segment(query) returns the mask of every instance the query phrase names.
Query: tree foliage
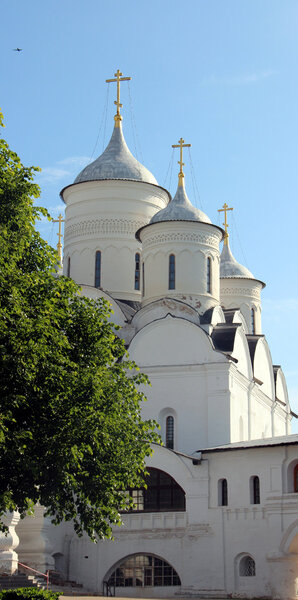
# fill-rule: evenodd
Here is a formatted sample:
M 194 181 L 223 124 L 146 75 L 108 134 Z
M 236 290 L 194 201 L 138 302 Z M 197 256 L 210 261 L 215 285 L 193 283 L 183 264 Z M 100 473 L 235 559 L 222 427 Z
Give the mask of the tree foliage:
M 154 422 L 141 420 L 140 403 L 144 398 L 138 386 L 146 382 L 146 377 L 138 372 L 135 365 L 128 360 L 123 342 L 116 336 L 109 320 L 109 306 L 104 300 L 94 301 L 80 296 L 78 286 L 69 278 L 55 276 L 57 253 L 41 237 L 35 229 L 35 221 L 40 213 L 47 214 L 44 209 L 35 207 L 34 199 L 39 197 L 39 188 L 33 181 L 36 168 L 26 168 L 5 141 L 0 140 L 0 368 L 1 388 L 0 443 L 0 515 L 9 510 L 17 510 L 23 515 L 37 502 L 45 506 L 55 523 L 71 519 L 78 534 L 86 531 L 91 538 L 111 536 L 111 525 L 122 522 L 118 511 L 127 507 L 126 489 L 143 485 L 144 460 L 150 453 L 150 443 L 158 440 Z

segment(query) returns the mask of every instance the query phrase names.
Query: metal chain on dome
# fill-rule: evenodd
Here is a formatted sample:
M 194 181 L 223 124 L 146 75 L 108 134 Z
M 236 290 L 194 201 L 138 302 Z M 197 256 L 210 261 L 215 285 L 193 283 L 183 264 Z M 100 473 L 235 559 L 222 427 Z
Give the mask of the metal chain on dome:
M 173 166 L 174 153 L 174 149 L 173 147 L 169 163 L 165 177 L 163 183 L 163 187 L 166 188 L 167 180 L 170 171 L 170 180 L 169 184 L 168 189 L 170 189 L 171 183 L 172 174 Z
M 107 116 L 108 103 L 109 93 L 109 83 L 108 85 L 106 95 L 106 99 L 102 116 L 96 141 L 89 161 L 89 165 L 91 163 L 97 146 L 100 135 L 104 122 L 105 122 L 104 134 L 103 145 L 103 150 L 104 148 L 105 139 L 105 135 Z
M 233 232 L 235 230 L 239 245 L 243 258 L 244 266 L 246 266 L 247 269 L 248 267 L 248 262 L 242 246 L 241 241 L 241 240 L 236 223 L 233 213 L 232 214 L 232 215 Z
M 191 156 L 191 152 L 189 148 L 188 147 L 189 160 L 190 164 L 190 168 L 192 180 L 192 184 L 193 186 L 195 203 L 200 205 L 201 209 L 204 210 L 204 205 L 200 195 L 196 179 L 195 172 Z
M 137 130 L 134 114 L 133 104 L 132 101 L 131 89 L 130 80 L 128 83 L 129 100 L 130 108 L 131 120 L 133 136 L 136 155 L 136 156 L 139 161 L 138 154 L 139 154 L 141 159 L 141 161 L 144 165 L 144 161 L 142 153 L 141 146 L 138 135 Z M 139 148 L 139 152 L 138 151 Z

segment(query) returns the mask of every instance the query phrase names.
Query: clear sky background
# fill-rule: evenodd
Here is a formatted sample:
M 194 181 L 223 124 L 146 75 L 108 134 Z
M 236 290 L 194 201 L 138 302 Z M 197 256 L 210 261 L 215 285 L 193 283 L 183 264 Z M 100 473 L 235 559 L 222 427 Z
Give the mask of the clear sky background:
M 235 209 L 230 214 L 230 246 L 235 257 L 268 285 L 263 292 L 263 330 L 269 342 L 274 364 L 281 364 L 287 377 L 292 409 L 298 413 L 298 279 L 297 256 L 298 138 L 298 0 L 125 0 L 1 0 L 0 75 L 1 105 L 6 126 L 4 134 L 12 149 L 18 152 L 24 164 L 41 166 L 42 170 L 37 179 L 42 191 L 41 201 L 55 219 L 64 209 L 58 194 L 91 159 L 95 159 L 107 144 L 113 129 L 115 85 L 105 83 L 119 67 L 125 76 L 133 76 L 130 84 L 122 83 L 123 123 L 126 140 L 133 154 L 151 170 L 160 184 L 176 193 L 178 166 L 171 147 L 181 136 L 193 146 L 185 154 L 186 188 L 191 201 L 206 212 L 216 225 L 222 222 L 217 211 L 226 202 Z M 57 226 L 44 221 L 39 224 L 43 236 L 55 246 L 57 242 Z M 293 431 L 298 432 L 298 421 L 293 420 Z M 23 52 L 13 51 L 18 46 Z

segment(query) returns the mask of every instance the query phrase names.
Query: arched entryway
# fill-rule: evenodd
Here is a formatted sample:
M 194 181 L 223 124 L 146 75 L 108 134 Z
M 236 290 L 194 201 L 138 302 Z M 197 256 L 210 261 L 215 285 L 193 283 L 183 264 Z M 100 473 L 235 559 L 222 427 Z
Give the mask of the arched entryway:
M 162 558 L 152 554 L 139 553 L 127 556 L 121 560 L 109 570 L 104 580 L 110 589 L 115 590 L 115 595 L 119 596 L 135 594 L 132 588 L 137 588 L 137 592 L 138 596 L 146 596 L 146 590 L 151 595 L 155 595 L 152 588 L 163 588 L 168 587 L 172 589 L 171 594 L 175 593 L 177 587 L 181 586 L 181 581 L 179 576 L 175 569 L 166 561 Z

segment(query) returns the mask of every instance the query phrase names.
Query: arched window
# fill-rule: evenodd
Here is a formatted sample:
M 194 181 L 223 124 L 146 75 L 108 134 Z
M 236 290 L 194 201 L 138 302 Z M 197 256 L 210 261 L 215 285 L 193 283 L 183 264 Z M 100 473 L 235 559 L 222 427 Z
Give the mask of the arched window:
M 253 307 L 251 310 L 251 331 L 254 336 L 255 333 L 255 310 Z
M 260 481 L 258 476 L 253 476 L 251 479 L 251 503 L 254 504 L 260 504 Z
M 298 464 L 294 467 L 293 476 L 293 489 L 295 493 L 298 493 Z
M 174 448 L 174 417 L 169 415 L 166 419 L 166 447 L 172 449 Z
M 95 258 L 95 287 L 99 288 L 101 285 L 101 251 L 96 251 Z
M 209 257 L 207 257 L 207 293 L 211 293 L 211 258 Z
M 169 257 L 169 278 L 168 289 L 173 290 L 171 289 L 175 289 L 175 255 L 171 254 Z
M 185 492 L 171 476 L 161 470 L 153 468 L 147 468 L 148 475 L 145 479 L 146 485 L 148 487 L 135 490 L 129 490 L 129 495 L 133 498 L 134 504 L 133 511 L 142 512 L 182 511 L 185 511 Z
M 228 504 L 228 487 L 227 480 L 225 479 L 221 479 L 218 483 L 218 496 L 219 506 L 227 506 Z
M 177 573 L 170 564 L 163 560 L 152 555 L 140 554 L 135 554 L 128 557 L 121 561 L 111 575 L 108 581 L 108 586 L 113 587 L 132 587 L 175 586 L 181 585 L 180 579 Z
M 255 576 L 256 574 L 255 563 L 254 559 L 251 556 L 247 555 L 241 558 L 239 565 L 239 575 L 243 577 L 250 576 Z
M 136 290 L 140 290 L 140 255 L 141 254 L 137 253 L 135 255 L 135 278 L 134 289 Z
M 71 261 L 70 257 L 68 257 L 67 264 L 67 277 L 70 277 Z

